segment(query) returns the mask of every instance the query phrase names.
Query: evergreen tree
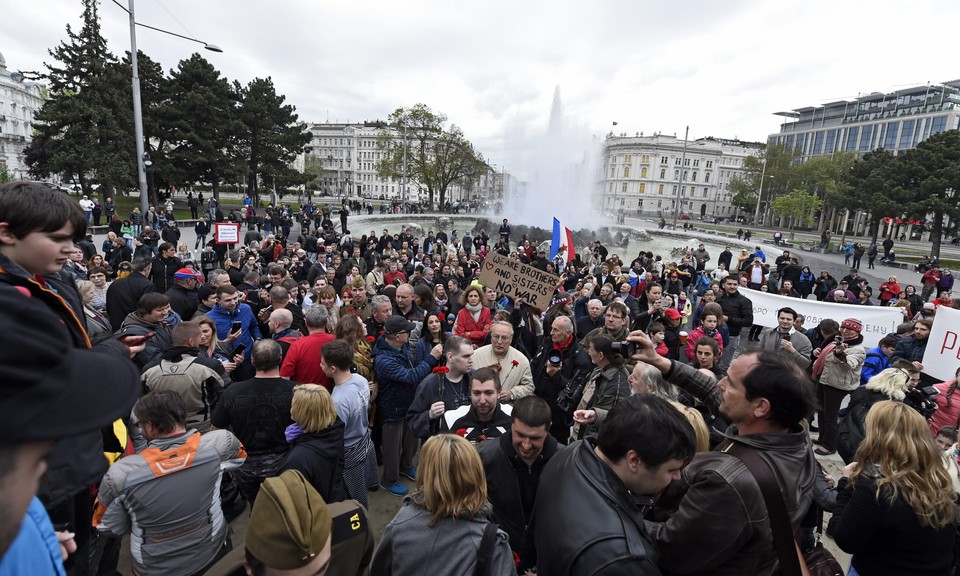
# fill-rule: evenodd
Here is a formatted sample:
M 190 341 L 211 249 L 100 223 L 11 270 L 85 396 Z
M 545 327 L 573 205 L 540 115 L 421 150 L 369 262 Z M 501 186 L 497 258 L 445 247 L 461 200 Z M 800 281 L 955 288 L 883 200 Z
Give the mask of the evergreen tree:
M 100 180 L 103 191 L 116 186 L 132 186 L 129 167 L 133 165 L 135 153 L 130 130 L 126 129 L 132 114 L 130 100 L 123 100 L 123 85 L 129 85 L 129 75 L 124 77 L 116 59 L 109 51 L 101 34 L 96 0 L 84 0 L 83 25 L 78 33 L 67 24 L 67 40 L 48 52 L 55 60 L 54 64 L 44 63 L 48 69 L 49 97 L 35 116 L 34 125 L 37 140 L 43 147 L 42 153 L 34 149 L 26 156 L 33 174 L 61 174 L 66 180 L 74 179 L 81 185 L 84 193 L 92 195 L 92 179 Z
M 294 106 L 284 103 L 286 97 L 278 94 L 270 77 L 264 79 L 256 78 L 245 86 L 235 82 L 235 91 L 240 98 L 239 117 L 243 126 L 238 142 L 239 155 L 244 161 L 248 183 L 248 193 L 255 201 L 259 201 L 259 177 L 264 176 L 272 187 L 282 180 L 292 178 L 290 165 L 296 156 L 303 152 L 304 146 L 311 141 L 311 136 L 303 123 L 299 122 Z

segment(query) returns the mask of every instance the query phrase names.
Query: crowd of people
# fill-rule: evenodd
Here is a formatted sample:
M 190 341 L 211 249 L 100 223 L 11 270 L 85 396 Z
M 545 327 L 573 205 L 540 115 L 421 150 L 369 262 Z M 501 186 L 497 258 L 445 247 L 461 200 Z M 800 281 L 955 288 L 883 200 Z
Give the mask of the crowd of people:
M 115 572 L 121 538 L 127 535 L 136 574 L 490 574 L 777 574 L 800 569 L 801 553 L 814 549 L 821 510 L 834 513 L 826 531 L 853 556 L 850 574 L 949 574 L 958 518 L 957 381 L 937 382 L 923 372 L 922 357 L 938 306 L 954 305 L 947 295 L 901 287 L 894 276 L 878 288 L 878 304 L 904 308 L 904 323 L 867 350 L 856 308 L 808 328 L 794 306 L 780 307 L 773 328 L 755 324 L 750 291 L 871 306 L 872 288 L 853 268 L 839 283 L 825 270 L 817 277 L 786 250 L 769 264 L 764 249 L 724 250 L 714 258 L 702 244 L 675 259 L 642 251 L 629 263 L 595 240 L 568 262 L 563 252 L 552 260 L 527 237 L 514 237 L 506 218 L 492 238 L 486 230 L 349 234 L 345 216 L 338 234 L 329 216 L 271 206 L 269 228 L 243 208 L 248 234 L 236 247 L 198 240 L 201 251 L 179 250 L 175 219 L 158 225 L 167 235 L 152 243 L 156 230 L 147 223 L 128 240 L 115 234 L 98 252 L 86 232 L 89 215 L 66 197 L 33 183 L 0 186 L 0 296 L 3 405 L 0 482 L 14 497 L 0 507 L 0 573 L 98 574 Z M 490 250 L 559 275 L 550 307 L 543 311 L 478 283 L 479 272 Z M 405 498 L 376 547 L 365 513 L 370 490 Z M 235 547 L 228 522 L 249 506 L 251 517 L 243 543 Z M 838 451 L 848 465 L 836 483 L 817 463 Z

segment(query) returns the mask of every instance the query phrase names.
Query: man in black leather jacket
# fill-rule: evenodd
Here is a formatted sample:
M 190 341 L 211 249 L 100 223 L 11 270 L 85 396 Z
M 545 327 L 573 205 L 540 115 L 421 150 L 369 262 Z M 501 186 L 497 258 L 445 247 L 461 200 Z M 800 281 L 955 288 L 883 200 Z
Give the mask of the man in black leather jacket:
M 569 437 L 572 420 L 572 408 L 569 413 L 560 408 L 557 403 L 560 392 L 567 386 L 575 386 L 589 374 L 592 369 L 592 363 L 585 349 L 575 342 L 572 323 L 568 317 L 561 315 L 556 318 L 551 326 L 550 339 L 545 339 L 538 354 L 530 364 L 535 386 L 535 394 L 543 399 L 550 405 L 552 412 L 552 422 L 550 432 L 559 442 L 566 443 Z M 560 363 L 556 365 L 550 361 L 550 357 L 559 358 Z
M 624 400 L 610 412 L 595 443 L 589 439 L 575 442 L 557 453 L 546 466 L 537 494 L 534 531 L 539 573 L 554 576 L 574 575 L 579 576 L 660 576 L 658 553 L 641 520 L 643 510 L 636 497 L 645 497 L 647 501 L 680 476 L 682 468 L 693 456 L 695 449 L 693 429 L 682 414 L 664 399 L 651 395 L 637 395 Z
M 516 401 L 513 406 L 510 434 L 504 434 L 494 441 L 480 443 L 477 448 L 482 459 L 487 481 L 488 497 L 493 507 L 493 519 L 509 535 L 511 548 L 519 559 L 517 571 L 521 574 L 536 566 L 536 552 L 530 527 L 539 482 L 546 465 L 557 451 L 559 443 L 549 433 L 551 418 L 550 408 L 544 400 L 535 396 L 527 396 Z

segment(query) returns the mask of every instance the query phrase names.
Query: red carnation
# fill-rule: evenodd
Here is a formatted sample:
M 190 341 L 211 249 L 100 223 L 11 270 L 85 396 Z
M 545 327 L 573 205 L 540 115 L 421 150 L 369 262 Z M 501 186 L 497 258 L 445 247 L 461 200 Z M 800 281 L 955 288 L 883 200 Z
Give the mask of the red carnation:
M 438 313 L 437 316 L 440 321 L 444 321 L 446 316 L 445 315 L 444 313 Z
M 374 343 L 376 339 L 374 336 L 367 336 L 366 338 L 367 342 L 372 343 Z
M 462 437 L 466 437 L 469 431 L 465 428 L 460 428 L 456 430 L 456 434 L 461 436 Z
M 449 368 L 445 366 L 438 366 L 434 368 L 433 368 L 432 372 L 436 374 L 445 374 L 449 372 Z
M 511 364 L 515 367 L 519 365 L 519 362 L 516 360 L 512 360 Z

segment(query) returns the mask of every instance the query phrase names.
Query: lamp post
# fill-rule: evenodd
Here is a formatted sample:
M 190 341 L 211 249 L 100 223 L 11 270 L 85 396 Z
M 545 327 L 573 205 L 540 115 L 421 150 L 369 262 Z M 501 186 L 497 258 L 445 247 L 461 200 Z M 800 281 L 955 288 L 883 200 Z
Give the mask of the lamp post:
M 149 208 L 148 202 L 145 157 L 142 110 L 136 40 L 136 25 L 202 44 L 208 50 L 215 52 L 222 52 L 222 49 L 215 45 L 209 44 L 193 38 L 135 22 L 135 0 L 129 0 L 129 8 L 124 10 L 129 14 L 131 49 L 132 89 L 136 152 L 141 213 L 145 216 Z
M 683 185 L 685 173 L 685 162 L 688 142 L 689 130 L 689 126 L 686 126 L 684 141 L 682 152 L 680 174 L 680 179 L 678 189 L 678 194 L 676 204 L 674 211 L 673 221 L 672 225 L 674 230 L 676 229 L 679 212 L 681 208 L 683 199 Z
M 765 176 L 765 171 L 767 163 L 767 159 L 768 158 L 764 157 L 762 168 L 761 178 L 758 193 L 758 199 L 754 217 L 753 226 L 759 226 L 760 224 L 758 220 L 759 218 L 762 195 L 764 178 Z

